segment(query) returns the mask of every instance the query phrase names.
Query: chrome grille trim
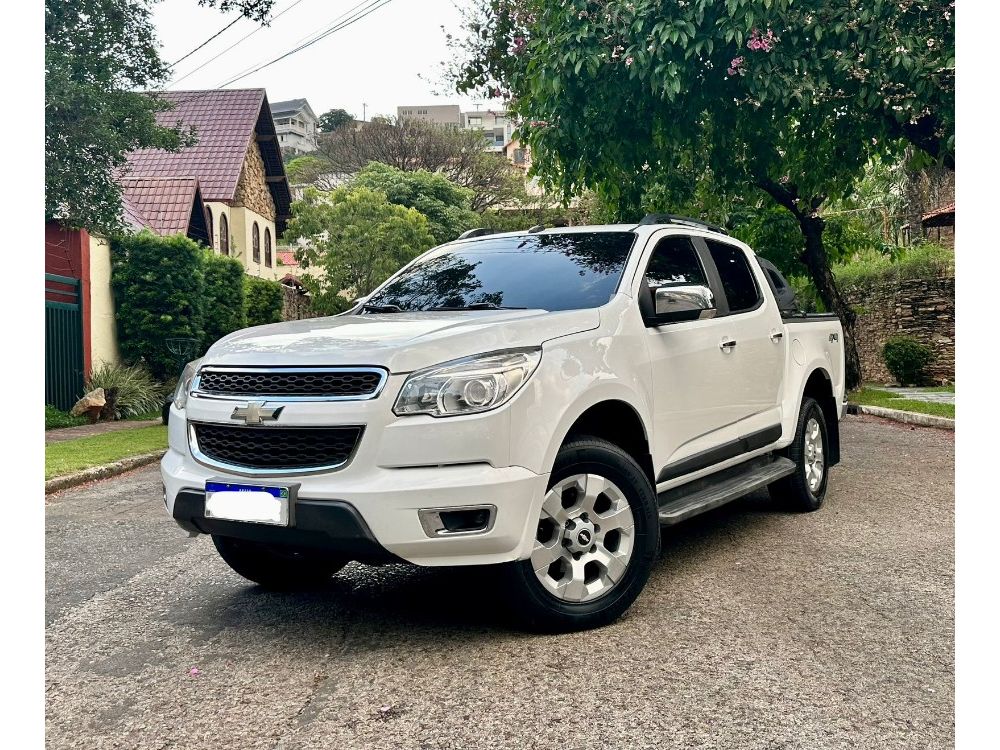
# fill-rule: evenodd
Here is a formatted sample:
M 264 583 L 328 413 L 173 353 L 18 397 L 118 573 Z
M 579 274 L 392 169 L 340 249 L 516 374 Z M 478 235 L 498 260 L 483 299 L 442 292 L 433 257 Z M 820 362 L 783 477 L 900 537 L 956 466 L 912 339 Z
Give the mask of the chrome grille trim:
M 353 448 L 347 457 L 341 462 L 329 464 L 285 469 L 268 467 L 258 468 L 222 461 L 205 454 L 199 447 L 196 430 L 197 426 L 202 425 L 253 431 L 280 431 L 282 427 L 276 426 L 263 427 L 188 420 L 187 427 L 189 449 L 195 461 L 207 467 L 223 471 L 229 474 L 252 477 L 263 477 L 268 476 L 279 477 L 298 476 L 332 472 L 343 468 L 349 465 L 358 451 L 365 433 L 365 425 L 361 424 L 328 425 L 311 427 L 305 426 L 293 426 L 296 430 L 309 429 L 357 429 L 357 434 Z
M 244 401 L 257 399 L 287 402 L 326 402 L 372 400 L 380 395 L 388 379 L 388 371 L 382 367 L 364 366 L 327 366 L 305 367 L 298 366 L 270 367 L 207 365 L 199 369 L 192 382 L 190 397 L 212 400 Z M 333 373 L 338 374 L 363 373 L 379 375 L 379 381 L 372 392 L 347 395 L 287 395 L 277 392 L 241 393 L 220 393 L 202 390 L 201 384 L 203 374 L 214 372 L 237 375 L 243 373 L 250 375 L 272 374 L 279 375 L 286 375 L 298 373 L 311 374 Z

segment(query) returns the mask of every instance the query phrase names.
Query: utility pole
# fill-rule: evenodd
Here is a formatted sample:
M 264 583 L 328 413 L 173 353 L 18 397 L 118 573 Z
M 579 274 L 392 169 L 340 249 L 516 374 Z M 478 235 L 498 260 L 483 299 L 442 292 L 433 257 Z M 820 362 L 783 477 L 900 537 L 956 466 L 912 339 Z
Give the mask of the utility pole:
M 366 112 L 367 104 L 363 102 L 363 116 L 362 121 L 366 123 Z

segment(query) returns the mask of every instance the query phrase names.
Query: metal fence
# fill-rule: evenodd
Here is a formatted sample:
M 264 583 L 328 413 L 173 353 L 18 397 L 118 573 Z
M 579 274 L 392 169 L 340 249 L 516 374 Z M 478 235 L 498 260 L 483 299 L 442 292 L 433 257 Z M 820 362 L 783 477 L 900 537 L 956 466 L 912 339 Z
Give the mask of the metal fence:
M 45 274 L 45 319 L 46 331 L 45 354 L 45 402 L 63 410 L 70 409 L 82 394 L 84 383 L 83 331 L 79 279 L 51 274 Z

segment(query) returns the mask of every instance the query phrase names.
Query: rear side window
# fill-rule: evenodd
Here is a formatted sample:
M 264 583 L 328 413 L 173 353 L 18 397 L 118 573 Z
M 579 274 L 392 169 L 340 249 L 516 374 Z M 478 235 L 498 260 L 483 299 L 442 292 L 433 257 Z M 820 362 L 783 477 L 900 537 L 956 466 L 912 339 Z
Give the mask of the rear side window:
M 646 281 L 650 287 L 689 285 L 707 285 L 706 278 L 696 252 L 689 238 L 681 236 L 671 236 L 663 239 L 658 242 L 650 259 L 646 272 Z
M 710 240 L 706 240 L 710 253 L 719 273 L 731 313 L 737 313 L 754 309 L 761 301 L 760 293 L 744 252 L 738 247 Z

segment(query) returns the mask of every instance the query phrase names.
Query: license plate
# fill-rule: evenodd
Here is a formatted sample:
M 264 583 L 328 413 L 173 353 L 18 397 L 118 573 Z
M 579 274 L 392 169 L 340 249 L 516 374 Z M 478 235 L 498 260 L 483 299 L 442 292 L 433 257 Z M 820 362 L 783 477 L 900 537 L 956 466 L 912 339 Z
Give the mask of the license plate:
M 288 487 L 212 482 L 206 482 L 205 517 L 224 520 L 285 526 L 289 526 L 290 492 Z

